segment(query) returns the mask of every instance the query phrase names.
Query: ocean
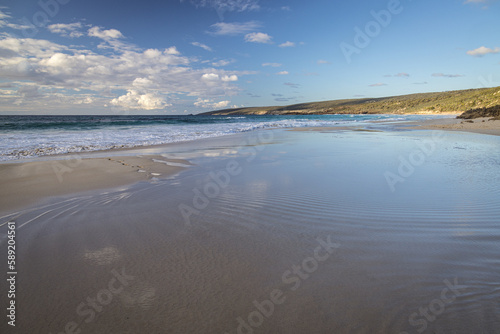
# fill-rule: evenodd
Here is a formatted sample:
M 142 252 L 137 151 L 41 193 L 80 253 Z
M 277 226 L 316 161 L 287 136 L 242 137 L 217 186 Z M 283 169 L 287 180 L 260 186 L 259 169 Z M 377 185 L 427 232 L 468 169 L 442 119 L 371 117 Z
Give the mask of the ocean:
M 113 116 L 0 116 L 0 161 L 7 161 L 51 155 L 154 145 L 209 138 L 268 128 L 322 127 L 360 125 L 370 121 L 383 121 L 420 120 L 437 116 L 407 115 L 318 115 L 210 116 L 185 115 L 179 116 Z

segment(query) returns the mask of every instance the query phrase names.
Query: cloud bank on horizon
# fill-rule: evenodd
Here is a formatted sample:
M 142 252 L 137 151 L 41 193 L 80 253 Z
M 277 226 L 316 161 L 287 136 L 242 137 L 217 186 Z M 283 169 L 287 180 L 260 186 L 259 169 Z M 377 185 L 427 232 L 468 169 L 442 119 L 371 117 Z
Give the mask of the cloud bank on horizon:
M 435 18 L 429 20 L 426 29 L 419 23 L 432 3 L 391 0 L 367 2 L 362 6 L 341 2 L 322 1 L 313 6 L 299 1 L 278 1 L 272 3 L 256 0 L 183 0 L 164 3 L 149 1 L 139 4 L 126 0 L 121 15 L 113 15 L 114 7 L 90 0 L 84 4 L 68 0 L 29 1 L 24 6 L 14 3 L 0 10 L 0 114 L 77 114 L 122 113 L 168 114 L 193 113 L 224 108 L 299 102 L 361 96 L 378 96 L 481 87 L 487 85 L 500 85 L 500 47 L 493 32 L 485 31 L 489 24 L 492 31 L 500 27 L 494 14 L 497 4 L 486 0 L 468 0 L 459 4 L 439 4 L 445 9 L 453 9 L 458 13 L 440 21 Z M 468 29 L 469 37 L 460 38 L 463 18 L 483 24 L 475 30 Z M 354 51 L 347 57 L 342 45 L 351 45 Z

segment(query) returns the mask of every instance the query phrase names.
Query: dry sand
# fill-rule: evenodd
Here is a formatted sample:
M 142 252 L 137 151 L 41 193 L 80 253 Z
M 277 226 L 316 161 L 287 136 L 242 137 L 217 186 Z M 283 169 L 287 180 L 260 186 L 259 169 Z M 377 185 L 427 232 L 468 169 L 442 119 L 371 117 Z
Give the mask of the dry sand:
M 455 119 L 457 118 L 431 120 L 413 123 L 416 125 L 415 129 L 427 129 L 436 130 L 436 129 L 452 131 L 460 131 L 469 132 L 492 135 L 500 135 L 500 120 L 489 120 L 492 118 L 479 118 L 471 120 Z
M 10 163 L 0 164 L 0 212 L 11 211 L 34 203 L 38 200 L 48 197 L 57 196 L 90 190 L 112 188 L 141 181 L 146 181 L 154 177 L 160 178 L 169 176 L 178 172 L 183 169 L 182 165 L 190 165 L 186 160 L 167 159 L 159 155 L 114 157 L 110 158 L 95 158 L 75 159 L 74 155 L 62 160 L 39 161 L 22 163 Z

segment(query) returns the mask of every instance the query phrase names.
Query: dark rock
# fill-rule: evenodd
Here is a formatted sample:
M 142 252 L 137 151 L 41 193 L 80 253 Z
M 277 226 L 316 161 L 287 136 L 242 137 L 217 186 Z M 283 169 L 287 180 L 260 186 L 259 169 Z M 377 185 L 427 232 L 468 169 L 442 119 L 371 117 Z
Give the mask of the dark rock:
M 496 105 L 488 108 L 482 108 L 472 109 L 465 112 L 458 116 L 457 118 L 464 119 L 473 119 L 483 117 L 493 117 L 496 119 L 500 119 L 500 105 Z

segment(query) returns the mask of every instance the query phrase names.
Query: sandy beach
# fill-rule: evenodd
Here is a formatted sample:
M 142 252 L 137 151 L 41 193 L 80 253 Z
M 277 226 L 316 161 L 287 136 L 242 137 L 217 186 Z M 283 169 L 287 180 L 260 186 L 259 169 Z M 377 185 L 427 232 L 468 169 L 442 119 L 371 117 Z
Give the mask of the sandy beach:
M 465 123 L 450 118 L 418 124 L 384 125 L 378 124 L 353 128 L 310 128 L 306 131 L 264 130 L 207 140 L 113 152 L 98 152 L 64 159 L 0 164 L 1 207 L 0 234 L 2 248 L 6 248 L 9 222 L 15 223 L 17 248 L 16 328 L 0 323 L 1 333 L 412 333 L 498 333 L 500 292 L 498 288 L 500 229 L 498 225 L 500 190 L 498 167 L 500 137 L 482 134 L 499 134 L 500 121 Z M 0 285 L 3 292 L 10 289 L 5 279 Z
M 66 156 L 62 159 L 24 163 L 8 163 L 0 164 L 0 180 L 2 191 L 0 198 L 0 212 L 6 212 L 36 203 L 37 200 L 52 196 L 57 196 L 90 190 L 111 188 L 130 184 L 136 182 L 167 177 L 176 173 L 183 169 L 183 165 L 189 166 L 188 162 L 183 160 L 167 159 L 161 156 L 115 156 L 107 158 L 83 158 L 79 155 Z
M 437 129 L 441 130 L 454 131 L 459 131 L 476 133 L 494 135 L 500 135 L 500 120 L 490 120 L 492 118 L 484 117 L 482 118 L 477 118 L 472 120 L 468 120 L 452 118 L 448 119 L 432 120 L 424 121 L 417 124 L 417 128 L 426 129 Z
M 500 44 L 498 36 L 500 0 L 438 1 L 285 1 L 235 0 L 121 1 L 19 0 L 5 0 L 0 6 L 0 209 L 0 334 L 500 334 Z

